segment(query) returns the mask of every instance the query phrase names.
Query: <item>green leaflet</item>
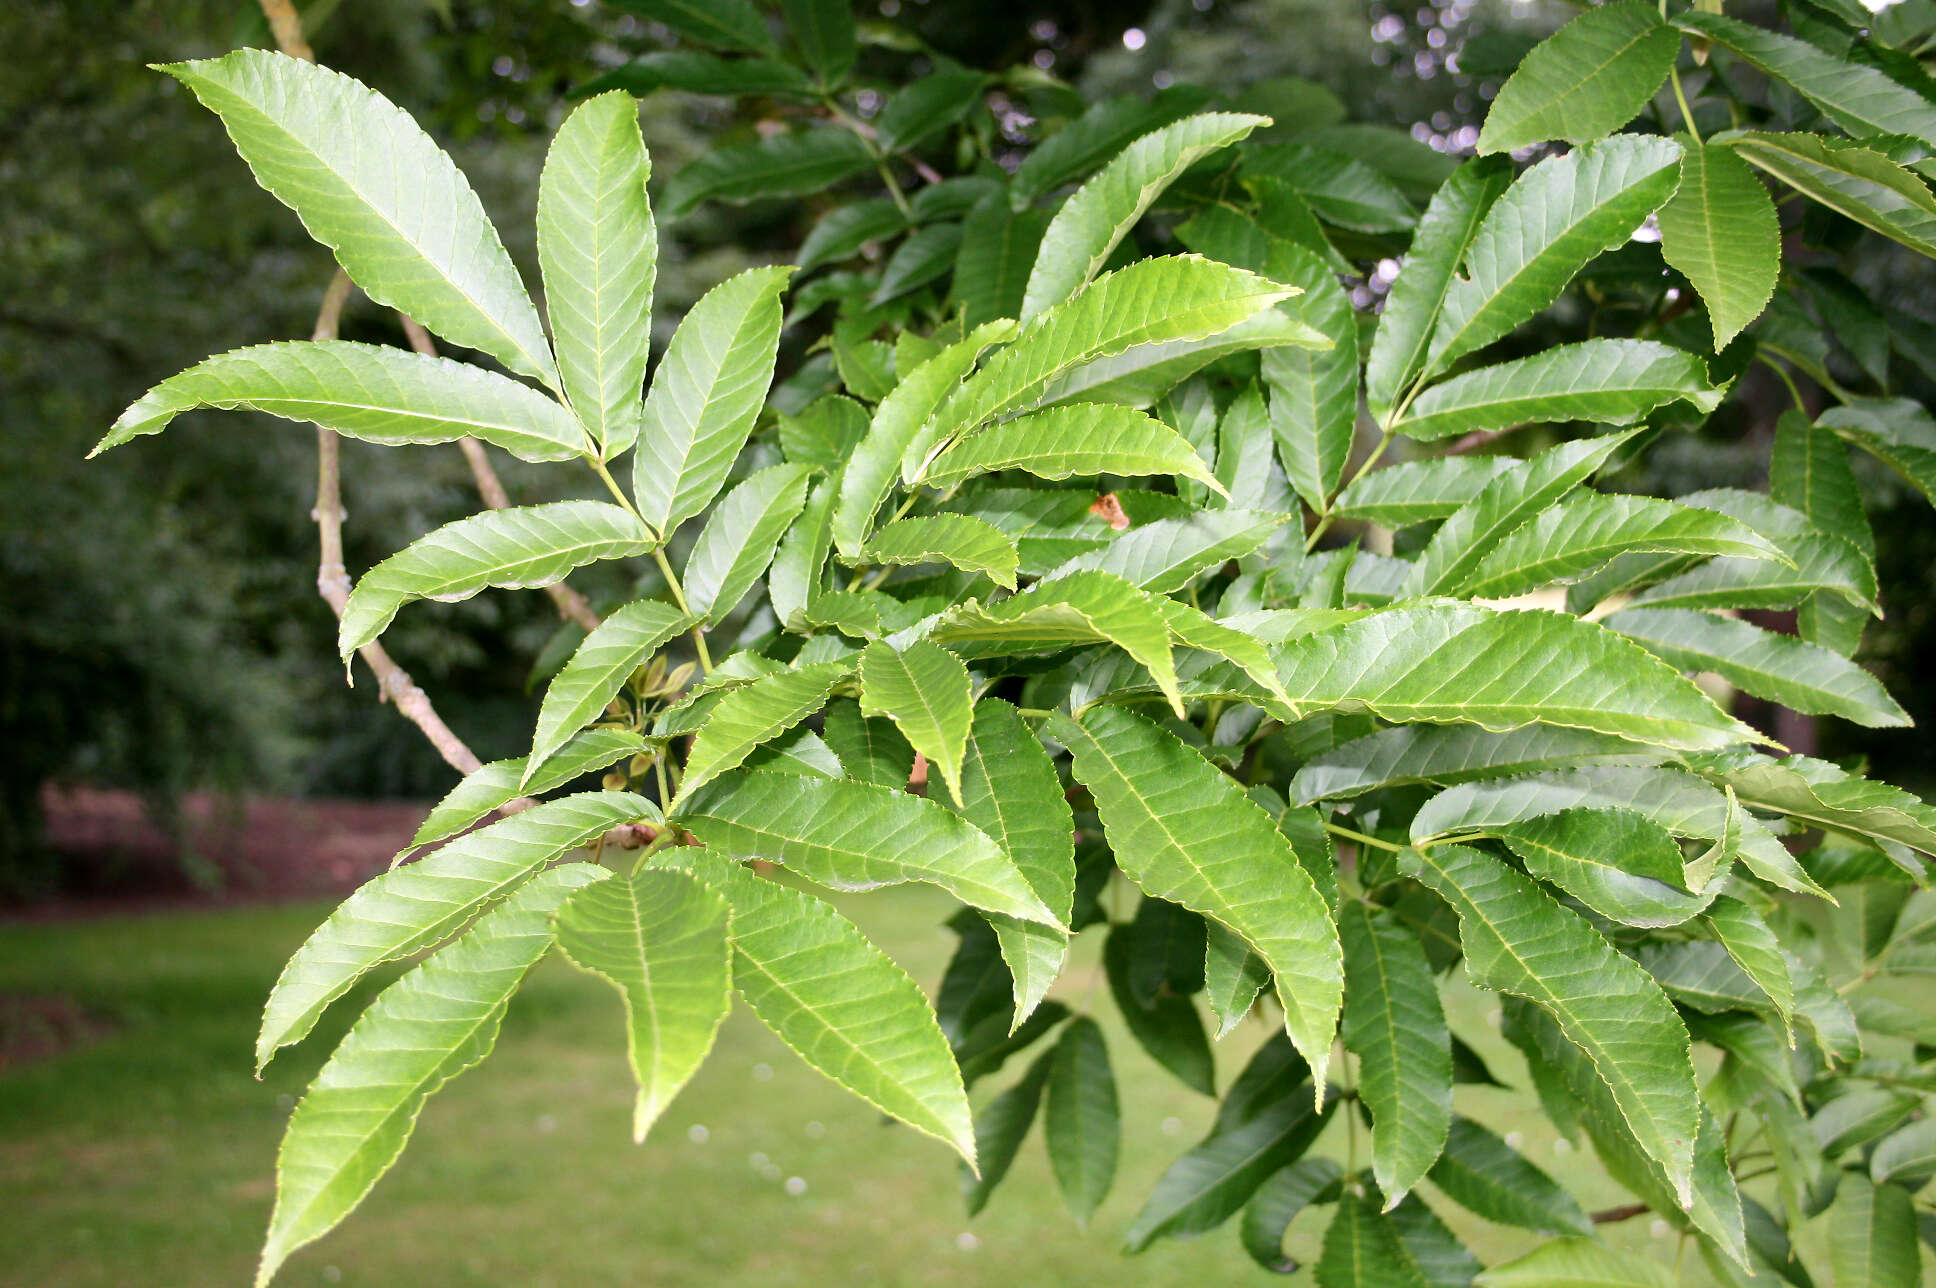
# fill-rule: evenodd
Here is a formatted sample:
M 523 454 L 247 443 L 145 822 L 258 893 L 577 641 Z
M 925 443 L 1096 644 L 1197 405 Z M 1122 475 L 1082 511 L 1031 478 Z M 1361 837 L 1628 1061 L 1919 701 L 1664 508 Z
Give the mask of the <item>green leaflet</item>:
M 687 755 L 677 803 L 679 809 L 704 783 L 739 766 L 750 752 L 763 743 L 800 723 L 823 705 L 835 686 L 851 675 L 852 667 L 844 662 L 819 662 L 765 676 L 727 692 L 708 714 Z
M 1570 1237 L 1553 1240 L 1522 1256 L 1482 1272 L 1473 1282 L 1476 1288 L 1673 1288 L 1676 1279 L 1657 1263 L 1610 1248 L 1596 1240 L 1583 1237 Z
M 1111 643 L 1143 665 L 1180 713 L 1182 705 L 1170 642 L 1170 630 L 1159 600 L 1110 573 L 1084 571 L 1037 584 L 1022 593 L 986 607 L 972 599 L 944 613 L 927 634 L 938 643 L 963 645 L 963 653 L 1055 651 L 1078 643 Z
M 1422 368 L 1440 309 L 1487 211 L 1513 180 L 1512 166 L 1505 158 L 1469 160 L 1439 186 L 1413 234 L 1403 265 L 1387 296 L 1370 349 L 1365 372 L 1367 402 L 1372 416 L 1382 426 L 1389 422 L 1392 410 Z
M 1769 491 L 1772 499 L 1801 513 L 1817 530 L 1846 539 L 1871 558 L 1875 555 L 1875 537 L 1864 510 L 1861 491 L 1850 462 L 1848 448 L 1831 427 L 1814 424 L 1806 415 L 1790 411 L 1779 418 L 1769 465 Z
M 1507 598 L 1550 584 L 1575 582 L 1623 554 L 1639 552 L 1732 557 L 1786 563 L 1781 550 L 1751 528 L 1719 512 L 1654 498 L 1586 492 L 1545 510 L 1495 545 L 1459 589 L 1474 598 Z
M 620 759 L 646 751 L 648 743 L 636 733 L 614 728 L 591 728 L 578 733 L 547 758 L 524 785 L 526 757 L 489 762 L 465 777 L 432 808 L 395 864 L 411 851 L 461 832 L 526 791 L 537 795 L 554 789 L 586 773 L 605 768 Z
M 1630 926 L 1660 927 L 1682 924 L 1704 910 L 1713 899 L 1687 893 L 1682 852 L 1666 830 L 1637 814 L 1620 810 L 1572 809 L 1497 827 L 1496 833 L 1523 862 L 1529 874 L 1562 889 L 1599 914 Z
M 1423 365 L 1427 373 L 1442 370 L 1452 361 L 1499 338 L 1550 304 L 1583 265 L 1600 252 L 1624 243 L 1645 218 L 1671 195 L 1678 178 L 1679 146 L 1668 139 L 1622 136 L 1583 145 L 1565 155 L 1542 161 L 1521 175 L 1487 212 L 1464 258 L 1468 275 L 1451 283 Z
M 1456 594 L 1472 580 L 1486 556 L 1508 536 L 1593 475 L 1637 430 L 1560 444 L 1533 457 L 1487 484 L 1476 497 L 1441 526 L 1418 558 L 1406 582 L 1406 592 L 1413 595 Z
M 949 271 L 956 260 L 963 234 L 961 223 L 949 221 L 919 228 L 898 246 L 882 268 L 877 288 L 869 299 L 870 304 L 879 305 L 914 291 L 938 279 Z
M 1206 995 L 1217 1022 L 1214 1037 L 1219 1040 L 1227 1036 L 1250 1011 L 1257 997 L 1269 983 L 1269 969 L 1243 938 L 1220 923 L 1210 922 L 1205 924 L 1207 932 L 1203 970 Z
M 1009 704 L 989 697 L 976 705 L 963 760 L 956 811 L 995 841 L 1008 853 L 1043 903 L 1065 924 L 1072 914 L 1075 879 L 1072 814 L 1053 764 L 1039 741 Z M 1060 972 L 1067 949 L 1067 935 L 1054 927 L 994 914 L 990 919 L 1012 978 L 1014 998 L 1013 1024 L 1019 1026 L 1034 1011 Z
M 659 544 L 654 535 L 626 510 L 605 502 L 568 501 L 482 512 L 439 528 L 374 567 L 358 580 L 343 609 L 338 646 L 344 658 L 378 637 L 405 603 L 427 598 L 448 602 L 468 598 L 489 587 L 512 588 L 541 587 L 562 580 L 571 570 L 591 562 L 648 553 Z
M 1473 1278 L 1481 1269 L 1480 1264 L 1429 1206 L 1414 1195 L 1408 1197 L 1384 1215 L 1384 1219 L 1395 1229 L 1408 1262 L 1422 1274 L 1429 1288 L 1470 1288 Z
M 1723 896 L 1714 901 L 1705 914 L 1706 926 L 1722 944 L 1729 957 L 1767 996 L 1785 1025 L 1791 1026 L 1794 1007 L 1794 986 L 1779 943 L 1771 929 L 1755 910 L 1739 899 Z
M 1166 125 L 1130 145 L 1059 207 L 1045 233 L 1026 288 L 1021 316 L 1024 323 L 1081 290 L 1162 192 L 1195 162 L 1242 139 L 1269 119 L 1234 113 L 1205 113 Z
M 1003 414 L 1024 410 L 1038 403 L 1060 377 L 1081 365 L 1141 345 L 1206 338 L 1226 331 L 1295 293 L 1251 273 L 1187 254 L 1142 260 L 1098 278 L 1073 298 L 1037 315 L 1011 345 L 966 381 L 940 411 L 930 431 L 932 443 L 944 444 Z
M 90 457 L 143 435 L 159 433 L 183 412 L 202 407 L 252 410 L 319 425 L 352 438 L 384 444 L 441 443 L 473 436 L 531 462 L 567 460 L 591 449 L 584 430 L 565 408 L 526 385 L 473 366 L 384 346 L 338 341 L 260 344 L 213 356 L 151 388 L 117 419 Z
M 1296 507 L 1290 492 L 1274 462 L 1274 438 L 1271 432 L 1266 403 L 1258 385 L 1247 385 L 1232 402 L 1218 422 L 1214 472 L 1229 495 L 1222 508 L 1229 510 L 1258 510 L 1287 515 Z
M 1599 339 L 1557 346 L 1525 358 L 1465 372 L 1427 390 L 1396 423 L 1397 432 L 1426 441 L 1475 432 L 1501 430 L 1528 423 L 1582 420 L 1625 425 L 1666 402 L 1684 399 L 1706 414 L 1720 402 L 1721 391 L 1711 386 L 1705 364 L 1695 355 L 1654 341 Z
M 961 1077 L 924 994 L 912 978 L 829 905 L 803 892 L 761 878 L 714 854 L 683 847 L 660 853 L 660 863 L 683 868 L 726 897 L 731 907 L 734 985 L 761 1021 L 810 1065 L 868 1103 L 951 1146 L 973 1167 L 975 1138 Z
M 990 1101 L 975 1118 L 975 1153 L 979 1162 L 980 1176 L 963 1167 L 963 1187 L 968 1216 L 973 1217 L 982 1210 L 1008 1172 L 1034 1120 L 1055 1054 L 1053 1047 L 1035 1061 L 1021 1079 Z
M 552 946 L 551 912 L 570 894 L 608 877 L 604 868 L 574 862 L 540 875 L 473 925 L 465 935 L 388 986 L 364 1012 L 318 1074 L 292 1116 L 279 1153 L 276 1201 L 255 1282 L 264 1288 L 292 1252 L 322 1236 L 347 1216 L 402 1153 L 428 1095 L 490 1054 L 507 1004 L 528 970 Z
M 682 580 L 688 606 L 694 616 L 714 624 L 728 617 L 771 564 L 777 545 L 806 505 L 808 468 L 797 464 L 780 464 L 756 472 L 728 492 L 709 515 L 686 562 Z
M 426 857 L 373 878 L 346 899 L 288 960 L 269 995 L 256 1048 L 258 1072 L 280 1048 L 305 1037 L 326 1007 L 372 967 L 407 956 L 438 943 L 480 911 L 521 885 L 546 864 L 620 824 L 658 820 L 658 809 L 645 797 L 598 791 L 547 802 L 453 841 Z
M 835 393 L 819 397 L 792 415 L 777 412 L 779 441 L 783 457 L 788 461 L 831 474 L 837 474 L 866 433 L 868 422 L 867 410 L 854 399 Z
M 1586 1232 L 1592 1229 L 1588 1218 L 1566 1190 L 1486 1128 L 1466 1118 L 1454 1116 L 1442 1154 L 1431 1170 L 1431 1179 L 1448 1196 L 1472 1212 L 1494 1222 L 1550 1233 Z
M 708 291 L 684 316 L 656 370 L 644 406 L 639 445 L 634 462 L 633 494 L 641 517 L 664 539 L 682 523 L 703 511 L 719 492 L 753 425 L 771 382 L 782 315 L 778 297 L 792 271 L 788 268 L 759 268 L 740 273 Z
M 1608 630 L 1570 616 L 1541 612 L 1499 612 L 1469 605 L 1436 601 L 1396 607 L 1290 640 L 1272 651 L 1295 717 L 1327 710 L 1367 710 L 1392 722 L 1473 723 L 1498 731 L 1535 723 L 1567 726 L 1663 746 L 1721 747 L 1751 736 L 1671 668 Z M 1523 675 L 1514 668 L 1529 656 L 1544 660 L 1537 674 Z
M 1587 764 L 1647 764 L 1658 758 L 1658 753 L 1610 735 L 1553 726 L 1531 725 L 1499 733 L 1472 726 L 1403 726 L 1379 730 L 1314 756 L 1301 767 L 1291 782 L 1291 795 L 1297 803 L 1359 795 L 1379 787 L 1424 783 L 1450 784 L 1546 769 L 1565 769 Z
M 986 76 L 976 71 L 942 67 L 898 90 L 884 105 L 876 121 L 881 149 L 889 153 L 906 150 L 922 143 L 959 121 L 981 103 Z
M 1779 760 L 1753 752 L 1735 751 L 1688 758 L 1689 768 L 1732 790 L 1744 806 L 1782 812 L 1810 823 L 1916 849 L 1936 856 L 1936 809 L 1904 790 L 1847 773 L 1831 763 L 1803 756 L 1792 756 Z
M 454 345 L 484 350 L 513 370 L 558 387 L 557 373 L 538 313 L 472 188 L 451 160 L 408 115 L 368 87 L 322 66 L 262 50 L 242 49 L 221 58 L 163 66 L 220 117 L 260 184 L 297 212 L 312 236 L 332 249 L 350 277 L 376 302 L 410 315 Z
M 1284 1252 L 1283 1239 L 1292 1221 L 1307 1207 L 1315 1205 L 1323 1195 L 1336 1192 L 1343 1172 L 1339 1165 L 1326 1157 L 1306 1157 L 1274 1174 L 1260 1187 L 1245 1209 L 1241 1225 L 1241 1238 L 1246 1252 L 1263 1268 L 1279 1274 L 1293 1274 L 1300 1266 Z
M 539 712 L 532 751 L 525 760 L 519 790 L 532 790 L 531 781 L 544 771 L 550 758 L 583 728 L 597 718 L 638 668 L 646 664 L 663 644 L 693 624 L 693 619 L 662 603 L 647 600 L 626 605 L 610 614 L 582 643 L 547 687 Z
M 663 87 L 696 94 L 725 95 L 754 94 L 809 98 L 816 94 L 812 83 L 800 70 L 787 63 L 764 57 L 728 59 L 692 50 L 680 49 L 648 53 L 568 91 L 568 97 L 579 98 L 617 88 L 643 99 Z
M 1296 141 L 1256 148 L 1244 160 L 1244 172 L 1252 181 L 1277 182 L 1297 194 L 1320 219 L 1339 227 L 1366 233 L 1387 233 L 1410 229 L 1416 222 L 1416 215 L 1399 185 L 1370 165 L 1345 152 Z
M 674 817 L 707 846 L 738 858 L 758 858 L 782 864 L 829 888 L 856 890 L 909 881 L 929 881 L 973 906 L 1054 927 L 1062 922 L 1037 896 L 1014 863 L 989 837 L 936 803 L 900 791 L 861 782 L 752 771 L 683 795 Z
M 1128 96 L 1107 99 L 1093 104 L 1030 152 L 1015 174 L 1011 200 L 1019 208 L 1103 165 L 1105 161 L 1149 130 L 1191 112 L 1207 96 L 1197 93 L 1194 98 L 1180 87 L 1150 103 Z
M 668 217 L 678 219 L 711 199 L 736 203 L 811 194 L 873 167 L 873 156 L 863 140 L 845 128 L 829 125 L 775 134 L 755 142 L 714 148 L 700 155 L 675 174 L 663 192 L 663 205 Z
M 1914 1184 L 1929 1177 L 1936 1168 L 1936 1120 L 1922 1119 L 1894 1132 L 1879 1143 L 1870 1158 L 1871 1178 L 1879 1185 L 1895 1179 L 1907 1184 Z
M 1827 593 L 1878 616 L 1874 570 L 1860 550 L 1842 538 L 1813 532 L 1782 542 L 1782 551 L 1792 564 L 1722 555 L 1641 591 L 1628 602 L 1634 607 L 1665 608 L 1789 608 L 1815 594 Z
M 1603 625 L 1639 642 L 1679 670 L 1714 672 L 1741 690 L 1807 714 L 1834 714 L 1869 727 L 1903 726 L 1910 719 L 1876 679 L 1857 664 L 1829 650 L 1794 637 L 1766 631 L 1739 619 L 1684 609 L 1635 608 L 1603 618 Z
M 1372 1166 L 1387 1207 L 1395 1206 L 1427 1174 L 1443 1148 L 1451 1117 L 1453 1071 L 1448 1033 L 1433 974 L 1417 938 L 1387 912 L 1349 898 L 1339 906 L 1338 918 L 1346 972 L 1342 1035 L 1346 1047 L 1359 1056 L 1359 1091 L 1372 1115 Z
M 1146 892 L 1215 918 L 1242 936 L 1272 969 L 1287 1031 L 1312 1070 L 1320 1097 L 1342 996 L 1342 958 L 1329 912 L 1283 835 L 1238 785 L 1160 727 L 1120 708 L 1096 707 L 1076 720 L 1057 714 L 1048 727 L 1074 753 L 1076 777 L 1091 789 L 1120 869 Z
M 885 716 L 893 720 L 916 751 L 939 770 L 951 796 L 960 800 L 962 763 L 973 714 L 973 685 L 964 665 L 954 654 L 929 641 L 914 641 L 899 649 L 875 640 L 863 650 L 859 666 L 861 712 L 868 717 Z
M 839 205 L 820 220 L 802 242 L 795 259 L 796 267 L 804 274 L 829 264 L 852 258 L 870 243 L 883 242 L 907 229 L 907 216 L 888 198 Z
M 1081 1015 L 1066 1025 L 1055 1049 L 1048 1076 L 1044 1133 L 1052 1167 L 1063 1197 L 1078 1224 L 1085 1226 L 1114 1183 L 1121 1131 L 1117 1092 L 1102 1031 L 1093 1019 Z
M 621 0 L 621 6 L 653 21 L 659 22 L 703 45 L 758 54 L 774 54 L 778 52 L 760 12 L 749 0 Z
M 858 51 L 854 16 L 850 0 L 783 0 L 783 11 L 788 32 L 820 85 L 836 89 L 849 75 Z
M 1612 949 L 1591 927 L 1541 893 L 1531 881 L 1497 861 L 1468 847 L 1444 844 L 1406 852 L 1401 863 L 1459 911 L 1468 974 L 1481 986 L 1526 997 L 1552 1016 L 1570 1040 L 1589 1056 L 1646 1154 L 1661 1164 L 1684 1205 L 1692 1201 L 1693 1147 L 1701 1116 L 1686 1031 L 1668 999 L 1640 967 Z
M 731 952 L 728 939 L 729 904 L 720 894 L 681 873 L 648 869 L 629 877 L 602 882 L 578 891 L 559 908 L 554 919 L 559 948 L 575 965 L 608 981 L 621 993 L 626 1010 L 628 1051 L 639 1086 L 632 1135 L 639 1144 L 667 1105 L 701 1065 L 730 1006 Z
M 1394 464 L 1362 475 L 1340 494 L 1330 511 L 1337 517 L 1361 519 L 1395 528 L 1448 518 L 1480 494 L 1488 483 L 1519 464 L 1514 458 L 1494 456 L 1453 456 Z
M 1717 353 L 1765 310 L 1777 284 L 1781 257 L 1780 236 L 1775 207 L 1765 187 L 1733 149 L 1719 144 L 1698 144 L 1690 138 L 1680 138 L 1683 149 L 1679 187 L 1658 215 L 1662 255 L 1693 284 L 1706 308 Z
M 1745 159 L 1828 208 L 1928 256 L 1936 256 L 1936 198 L 1917 176 L 1877 151 L 1846 140 L 1805 133 L 1748 133 L 1731 138 L 1726 143 Z
M 832 516 L 837 484 L 832 478 L 815 481 L 800 516 L 782 538 L 768 573 L 768 602 L 779 622 L 791 631 L 803 628 L 806 608 L 822 589 L 824 567 L 832 542 Z
M 1164 595 L 1180 591 L 1205 572 L 1258 550 L 1289 518 L 1287 514 L 1235 509 L 1195 512 L 1183 517 L 1157 520 L 1134 527 L 1102 548 L 1078 556 L 1047 574 L 1051 579 L 1069 572 L 1093 570 L 1112 574 L 1155 594 Z
M 914 750 L 889 720 L 863 718 L 855 701 L 838 698 L 828 705 L 823 722 L 823 736 L 843 765 L 848 778 L 900 790 L 908 785 L 914 761 Z
M 1221 485 L 1188 440 L 1160 420 L 1131 408 L 1098 404 L 1075 404 L 1032 413 L 974 435 L 943 451 L 930 463 L 918 481 L 942 489 L 981 474 L 1016 468 L 1046 479 L 1102 475 L 1168 475 L 1196 479 L 1221 492 Z
M 1928 497 L 1936 497 L 1936 419 L 1920 404 L 1908 399 L 1855 399 L 1823 413 L 1816 423 L 1834 432 L 1885 463 Z
M 887 498 L 905 458 L 913 459 L 924 429 L 948 395 L 953 392 L 989 346 L 1013 336 L 1014 324 L 1007 320 L 989 322 L 904 375 L 876 409 L 868 434 L 846 463 L 833 520 L 833 537 L 844 559 L 856 559 L 874 523 L 876 513 Z M 910 484 L 914 476 L 903 475 Z
M 1288 482 L 1314 511 L 1322 513 L 1339 486 L 1352 447 L 1358 406 L 1358 353 L 1356 316 L 1332 269 L 1317 254 L 1290 243 L 1280 243 L 1268 261 L 1271 274 L 1304 293 L 1285 309 L 1333 343 L 1328 350 L 1283 346 L 1264 351 L 1259 369 L 1269 392 L 1270 424 Z
M 1014 542 L 997 528 L 982 519 L 956 513 L 902 518 L 885 525 L 869 538 L 860 553 L 860 562 L 877 565 L 915 565 L 942 561 L 965 571 L 985 574 L 998 585 L 1013 591 L 1020 559 Z
M 1805 42 L 1714 13 L 1687 12 L 1675 17 L 1676 26 L 1724 47 L 1765 73 L 1788 83 L 1854 136 L 1908 135 L 1936 147 L 1936 106 L 1877 68 L 1844 61 Z
M 964 219 L 962 240 L 958 248 L 951 288 L 968 324 L 975 326 L 1019 314 L 1030 271 L 1051 215 L 1039 209 L 1013 210 L 1005 192 L 998 192 L 982 200 Z
M 1313 1270 L 1314 1282 L 1321 1288 L 1358 1288 L 1362 1285 L 1378 1285 L 1382 1288 L 1426 1288 L 1426 1280 L 1407 1257 L 1397 1234 L 1385 1217 L 1363 1196 L 1348 1189 L 1340 1195 L 1335 1213 L 1325 1235 L 1320 1258 Z
M 1501 88 L 1488 113 L 1477 145 L 1480 155 L 1510 151 L 1555 139 L 1584 144 L 1613 133 L 1639 114 L 1667 78 L 1681 46 L 1681 37 L 1652 6 L 1638 0 L 1615 0 L 1583 12 L 1527 54 Z
M 574 110 L 554 136 L 540 180 L 536 231 L 546 299 L 564 391 L 606 460 L 626 450 L 636 440 L 646 365 L 651 345 L 651 313 L 657 261 L 657 236 L 645 190 L 650 167 L 638 124 L 638 105 L 629 93 L 607 93 L 587 100 Z
M 1921 1282 L 1921 1257 L 1917 1235 L 1917 1217 L 1909 1192 L 1895 1185 L 1877 1185 L 1860 1172 L 1843 1172 L 1840 1176 L 1835 1204 L 1829 1214 L 1830 1261 L 1835 1284 L 1864 1285 L 1868 1288 L 1911 1288 Z

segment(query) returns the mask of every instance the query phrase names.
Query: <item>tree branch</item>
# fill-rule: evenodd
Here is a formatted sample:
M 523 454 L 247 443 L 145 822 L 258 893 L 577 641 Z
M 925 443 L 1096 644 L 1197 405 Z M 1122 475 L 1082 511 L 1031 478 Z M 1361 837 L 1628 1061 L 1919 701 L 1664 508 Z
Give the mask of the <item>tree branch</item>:
M 306 61 L 317 62 L 314 52 L 304 37 L 300 16 L 290 0 L 260 0 L 260 6 L 281 51 L 287 55 Z
M 1591 1214 L 1590 1220 L 1594 1225 L 1620 1222 L 1644 1215 L 1652 1211 L 1648 1204 L 1636 1203 L 1599 1210 Z
M 458 441 L 469 465 L 479 493 L 485 504 L 492 509 L 505 509 L 511 507 L 511 501 L 486 454 L 483 445 L 475 439 L 466 437 Z M 543 587 L 544 592 L 552 599 L 561 617 L 574 622 L 589 633 L 600 625 L 601 619 L 581 593 L 561 581 Z M 434 342 L 424 328 L 408 315 L 399 312 L 398 316 L 413 349 L 421 355 L 436 357 L 437 351 Z

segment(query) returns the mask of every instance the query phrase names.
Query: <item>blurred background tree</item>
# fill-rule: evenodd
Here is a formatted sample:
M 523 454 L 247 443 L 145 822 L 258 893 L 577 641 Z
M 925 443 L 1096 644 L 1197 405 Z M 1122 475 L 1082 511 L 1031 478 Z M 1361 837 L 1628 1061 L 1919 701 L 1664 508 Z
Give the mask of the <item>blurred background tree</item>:
M 188 787 L 356 796 L 430 796 L 448 786 L 448 771 L 416 732 L 344 680 L 329 648 L 330 614 L 314 594 L 313 439 L 265 417 L 184 417 L 169 453 L 118 453 L 82 467 L 102 429 L 158 376 L 233 345 L 306 335 L 331 266 L 178 87 L 145 65 L 271 42 L 254 0 L 20 0 L 0 12 L 11 74 L 0 89 L 0 353 L 0 673 L 0 891 L 50 887 L 58 878 L 39 841 L 42 783 L 75 779 L 141 790 L 164 820 Z M 1096 95 L 1151 96 L 1177 84 L 1250 85 L 1259 111 L 1406 129 L 1421 153 L 1469 151 L 1491 94 L 1521 51 L 1573 12 L 1547 0 L 1426 0 L 1404 9 L 1354 0 L 1043 0 L 992 8 L 975 0 L 865 0 L 875 57 L 925 64 L 936 55 L 1007 76 L 1012 98 L 998 128 L 1017 142 L 1057 127 L 1062 81 Z M 452 149 L 500 226 L 528 237 L 542 147 L 576 84 L 678 40 L 618 0 L 311 0 L 304 23 L 323 61 L 390 94 Z M 526 678 L 562 629 L 547 600 L 534 593 L 489 596 L 408 615 L 391 642 L 461 735 L 485 757 L 510 754 L 535 705 Z M 1898 483 L 1868 476 L 1887 620 L 1870 629 L 1864 657 L 1915 715 L 1936 713 L 1936 528 Z M 377 458 L 345 443 L 348 559 L 353 574 L 469 505 L 471 481 L 457 451 L 424 449 Z M 702 207 L 662 231 L 659 340 L 705 287 L 749 263 L 791 259 L 818 213 L 811 200 Z M 1664 439 L 1625 486 L 1741 484 L 1765 457 L 1773 415 L 1717 419 L 1694 434 Z M 709 146 L 757 134 L 762 114 L 717 98 L 659 92 L 643 108 L 657 186 Z M 1885 249 L 1854 267 L 1854 294 L 1936 336 L 1936 284 L 1924 259 Z M 1859 381 L 1865 364 L 1889 363 L 1911 396 L 1936 395 L 1936 342 L 1895 353 L 1864 347 L 1859 309 L 1840 349 L 1818 355 L 1829 371 Z M 1822 732 L 1823 754 L 1871 756 L 1885 775 L 1927 776 L 1913 731 L 1869 732 L 1838 724 Z M 345 320 L 345 337 L 399 344 L 397 320 L 359 300 Z M 506 459 L 502 476 L 515 502 L 553 499 Z M 1395 264 L 1354 285 L 1360 307 L 1373 307 Z M 1849 295 L 1824 280 L 1820 308 L 1846 308 Z M 1811 0 L 1786 0 L 1790 21 L 1808 21 Z M 529 270 L 533 247 L 514 241 L 509 250 Z

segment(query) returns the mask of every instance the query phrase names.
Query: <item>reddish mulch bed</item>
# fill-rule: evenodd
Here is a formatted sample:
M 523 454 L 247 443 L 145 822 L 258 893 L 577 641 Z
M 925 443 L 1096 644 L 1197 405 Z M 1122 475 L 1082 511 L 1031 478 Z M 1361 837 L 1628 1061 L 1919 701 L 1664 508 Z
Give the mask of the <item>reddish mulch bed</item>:
M 137 796 L 124 791 L 49 787 L 44 794 L 48 842 L 63 858 L 62 886 L 55 897 L 8 910 L 6 915 L 45 918 L 243 901 L 312 897 L 345 892 L 385 868 L 414 833 L 428 806 L 415 802 L 252 797 L 239 800 L 194 793 L 184 801 L 184 835 L 179 842 L 155 825 Z

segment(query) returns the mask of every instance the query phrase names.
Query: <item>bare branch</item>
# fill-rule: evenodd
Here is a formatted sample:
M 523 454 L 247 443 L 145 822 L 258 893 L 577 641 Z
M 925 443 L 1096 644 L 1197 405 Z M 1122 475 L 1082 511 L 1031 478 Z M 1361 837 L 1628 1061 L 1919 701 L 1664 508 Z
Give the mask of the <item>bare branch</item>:
M 317 61 L 313 50 L 304 37 L 300 16 L 290 0 L 260 0 L 260 7 L 282 52 L 293 57 L 312 62 Z

